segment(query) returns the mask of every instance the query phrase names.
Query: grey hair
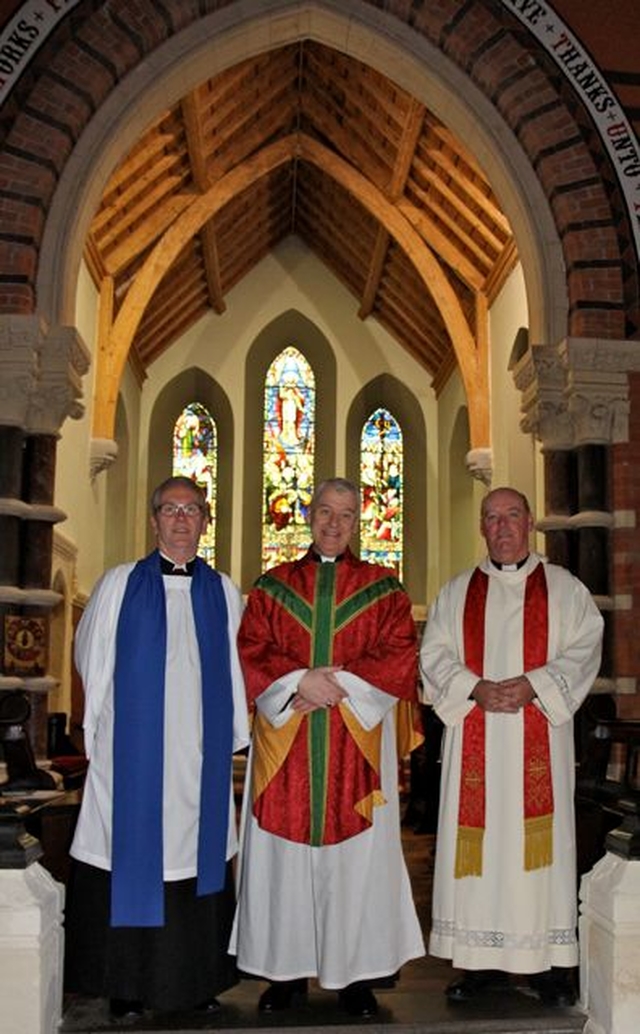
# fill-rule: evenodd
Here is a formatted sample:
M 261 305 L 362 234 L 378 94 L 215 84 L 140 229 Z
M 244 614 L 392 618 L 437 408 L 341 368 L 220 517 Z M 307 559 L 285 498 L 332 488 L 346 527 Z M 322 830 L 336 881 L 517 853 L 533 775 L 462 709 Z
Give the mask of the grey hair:
M 166 479 L 154 489 L 150 502 L 150 509 L 152 514 L 155 514 L 161 504 L 164 493 L 170 489 L 176 487 L 187 487 L 193 491 L 193 493 L 199 497 L 204 510 L 206 510 L 207 504 L 206 494 L 202 487 L 189 477 L 180 475 L 175 475 Z
M 310 505 L 311 513 L 318 505 L 322 494 L 328 489 L 333 489 L 340 493 L 350 493 L 354 498 L 356 505 L 356 509 L 359 513 L 360 507 L 360 491 L 356 484 L 346 478 L 336 477 L 335 478 L 325 479 L 315 488 Z

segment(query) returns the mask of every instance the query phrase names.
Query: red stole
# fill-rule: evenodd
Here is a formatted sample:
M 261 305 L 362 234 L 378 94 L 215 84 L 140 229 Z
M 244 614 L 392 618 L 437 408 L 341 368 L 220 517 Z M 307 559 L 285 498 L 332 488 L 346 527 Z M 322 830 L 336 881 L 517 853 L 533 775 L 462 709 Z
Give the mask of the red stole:
M 550 865 L 553 857 L 552 834 L 553 810 L 553 795 L 547 718 L 531 702 L 523 708 L 524 728 L 524 869 L 530 870 Z M 482 850 L 485 825 L 485 712 L 476 705 L 464 719 L 458 829 L 455 868 L 455 878 L 482 874 Z M 539 563 L 528 577 L 525 588 L 523 631 L 523 673 L 546 664 L 548 649 L 548 593 L 543 564 Z M 485 616 L 489 577 L 478 568 L 473 572 L 466 594 L 463 621 L 464 659 L 467 667 L 482 678 L 484 671 Z

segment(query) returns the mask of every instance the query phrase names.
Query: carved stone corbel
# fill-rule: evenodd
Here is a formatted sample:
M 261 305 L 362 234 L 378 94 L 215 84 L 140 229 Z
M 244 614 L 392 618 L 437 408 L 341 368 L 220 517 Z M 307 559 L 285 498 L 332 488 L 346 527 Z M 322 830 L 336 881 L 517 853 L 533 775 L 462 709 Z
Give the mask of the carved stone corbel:
M 493 473 L 493 454 L 491 448 L 477 448 L 469 451 L 466 456 L 465 461 L 468 470 L 474 478 L 480 481 L 488 487 L 490 487 Z
M 114 440 L 103 438 L 92 438 L 90 444 L 90 475 L 92 483 L 98 474 L 109 467 L 114 462 L 117 457 L 118 451 L 118 445 Z

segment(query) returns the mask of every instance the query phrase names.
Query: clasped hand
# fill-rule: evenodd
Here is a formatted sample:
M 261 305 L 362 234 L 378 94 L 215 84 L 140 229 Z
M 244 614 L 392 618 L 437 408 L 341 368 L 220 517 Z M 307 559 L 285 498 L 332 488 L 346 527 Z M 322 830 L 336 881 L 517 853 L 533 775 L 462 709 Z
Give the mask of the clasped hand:
M 300 713 L 308 713 L 320 708 L 330 707 L 340 703 L 342 699 L 346 698 L 347 694 L 341 687 L 335 674 L 341 670 L 341 666 L 323 666 L 307 670 L 299 682 L 296 695 L 291 704 L 292 709 Z
M 483 710 L 492 712 L 515 713 L 533 700 L 535 693 L 526 675 L 519 676 L 499 681 L 481 679 L 476 685 L 471 695 L 474 700 Z

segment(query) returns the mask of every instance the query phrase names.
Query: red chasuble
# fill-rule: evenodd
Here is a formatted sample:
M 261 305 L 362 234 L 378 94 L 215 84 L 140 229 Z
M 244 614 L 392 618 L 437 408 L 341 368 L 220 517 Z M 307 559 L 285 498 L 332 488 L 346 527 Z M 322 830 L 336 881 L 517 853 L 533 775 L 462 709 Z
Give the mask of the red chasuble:
M 553 796 L 547 719 L 532 702 L 523 708 L 524 798 L 524 869 L 529 870 L 550 865 L 552 861 Z M 485 825 L 485 712 L 476 705 L 465 719 L 463 733 L 459 817 L 455 870 L 455 878 L 482 874 L 482 847 Z M 523 674 L 546 664 L 548 649 L 548 594 L 544 565 L 539 563 L 528 576 L 525 588 L 523 626 Z M 482 678 L 484 669 L 485 617 L 489 577 L 478 568 L 472 574 L 466 594 L 463 622 L 465 665 Z
M 250 706 L 277 679 L 294 670 L 327 665 L 338 665 L 400 700 L 417 704 L 417 665 L 416 636 L 410 601 L 396 577 L 389 570 L 357 560 L 350 552 L 335 562 L 318 562 L 310 551 L 303 559 L 274 568 L 260 578 L 249 597 L 239 633 L 238 643 Z M 254 724 L 253 812 L 261 828 L 286 839 L 318 846 L 339 843 L 366 830 L 371 826 L 373 807 L 383 802 L 380 786 L 380 725 L 366 733 L 344 704 L 305 715 L 296 714 L 278 730 L 256 713 Z

